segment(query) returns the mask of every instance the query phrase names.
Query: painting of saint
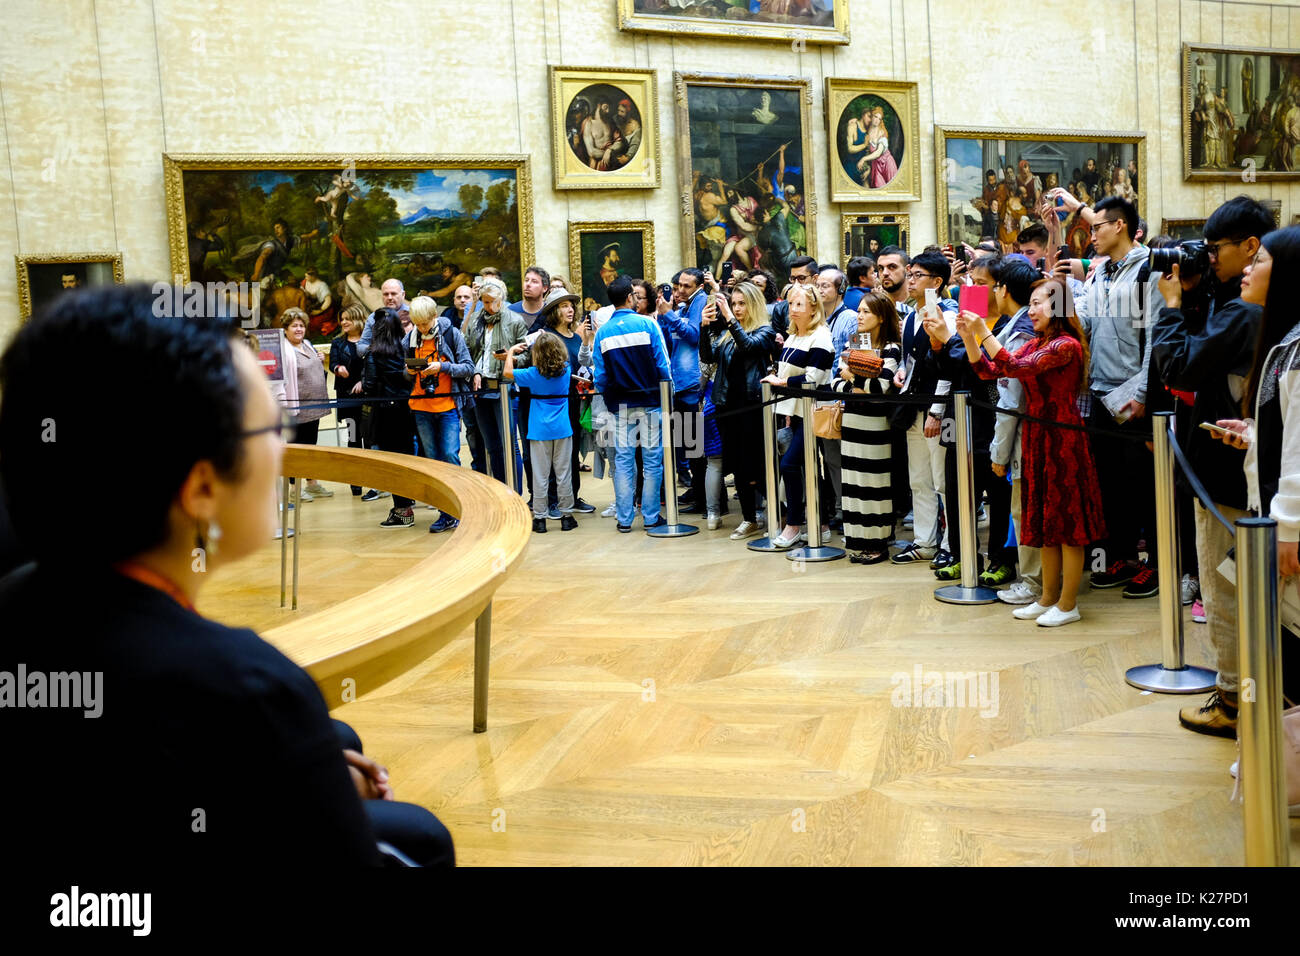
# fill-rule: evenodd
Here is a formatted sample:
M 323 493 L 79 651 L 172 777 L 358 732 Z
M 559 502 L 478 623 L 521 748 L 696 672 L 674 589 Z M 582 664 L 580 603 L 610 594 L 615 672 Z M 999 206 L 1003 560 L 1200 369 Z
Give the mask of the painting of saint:
M 606 171 L 626 166 L 637 154 L 641 146 L 642 128 L 639 110 L 629 95 L 621 88 L 608 84 L 593 84 L 580 91 L 571 101 L 566 111 L 566 141 L 578 160 L 595 170 Z
M 578 286 L 572 290 L 584 300 L 590 299 L 599 308 L 609 304 L 606 287 L 620 276 L 654 279 L 653 272 L 653 224 L 647 221 L 634 222 L 569 222 L 570 256 L 570 272 Z
M 550 78 L 554 184 L 556 189 L 653 188 L 659 185 L 659 150 L 657 130 L 657 84 L 654 70 L 549 67 Z

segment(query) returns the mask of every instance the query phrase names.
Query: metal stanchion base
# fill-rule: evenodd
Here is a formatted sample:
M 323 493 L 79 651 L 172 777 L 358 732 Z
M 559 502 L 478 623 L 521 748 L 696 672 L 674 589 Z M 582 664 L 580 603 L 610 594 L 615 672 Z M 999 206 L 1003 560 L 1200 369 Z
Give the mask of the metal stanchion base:
M 979 586 L 968 588 L 958 585 L 950 585 L 937 588 L 933 594 L 939 602 L 957 605 L 975 605 L 996 603 L 998 599 L 996 590 L 991 588 Z
M 662 537 L 666 538 L 681 537 L 697 534 L 700 529 L 696 526 L 681 524 L 668 524 L 646 529 L 646 534 L 653 537 Z
M 787 553 L 787 559 L 791 561 L 820 562 L 835 560 L 846 556 L 846 550 L 837 548 L 818 545 L 791 549 Z
M 1127 683 L 1139 689 L 1161 693 L 1178 694 L 1192 694 L 1208 692 L 1216 687 L 1216 673 L 1206 668 L 1194 666 L 1186 666 L 1179 670 L 1170 670 L 1159 664 L 1137 666 L 1128 670 L 1125 677 Z
M 753 551 L 770 553 L 784 551 L 789 549 L 779 548 L 773 544 L 773 537 L 768 536 L 758 538 L 747 541 L 747 548 Z

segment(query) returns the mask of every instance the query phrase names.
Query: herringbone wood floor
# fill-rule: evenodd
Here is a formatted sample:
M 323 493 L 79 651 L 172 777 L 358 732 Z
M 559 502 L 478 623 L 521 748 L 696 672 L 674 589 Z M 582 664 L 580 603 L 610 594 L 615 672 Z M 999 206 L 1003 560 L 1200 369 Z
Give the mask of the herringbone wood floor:
M 450 827 L 464 865 L 898 864 L 1238 865 L 1243 861 L 1241 811 L 1229 802 L 1234 744 L 1181 730 L 1176 711 L 1191 698 L 1144 695 L 1122 681 L 1126 667 L 1159 660 L 1157 602 L 1122 600 L 1117 592 L 1084 592 L 1084 622 L 1054 631 L 1012 619 L 1006 605 L 956 609 L 933 600 L 934 579 L 926 567 L 856 566 L 844 560 L 797 569 L 784 556 L 755 554 L 727 537 L 740 517 L 735 510 L 722 529 L 697 535 L 668 541 L 615 533 L 614 520 L 582 515 L 578 531 L 534 536 L 525 563 L 495 600 L 489 732 L 471 733 L 472 632 L 401 678 L 334 713 L 358 728 L 369 752 L 388 765 L 399 797 L 428 806 Z M 435 513 L 417 508 L 415 530 L 379 530 L 391 500 L 362 503 L 336 484 L 336 497 L 304 504 L 301 608 L 308 613 L 388 579 L 445 539 L 426 532 Z M 279 543 L 252 560 L 214 574 L 200 607 L 218 619 L 265 629 L 279 620 Z M 895 707 L 895 675 L 912 673 L 921 670 L 997 673 L 997 715 L 969 706 Z M 1188 660 L 1213 665 L 1206 629 L 1187 616 Z M 609 484 L 585 476 L 583 495 L 600 509 L 613 498 Z M 1300 827 L 1293 827 L 1293 858 L 1300 860 Z

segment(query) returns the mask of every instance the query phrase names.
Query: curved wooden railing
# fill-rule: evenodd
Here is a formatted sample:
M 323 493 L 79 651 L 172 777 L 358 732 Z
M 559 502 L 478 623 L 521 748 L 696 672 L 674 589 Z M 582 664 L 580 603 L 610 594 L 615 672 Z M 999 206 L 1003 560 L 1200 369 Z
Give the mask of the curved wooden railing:
M 475 731 L 486 728 L 487 663 L 490 640 L 490 603 L 495 592 L 519 564 L 531 534 L 531 516 L 521 497 L 504 485 L 469 470 L 406 454 L 289 444 L 285 449 L 281 473 L 382 489 L 429 504 L 462 518 L 443 546 L 396 577 L 360 595 L 264 632 L 262 636 L 310 673 L 331 709 L 400 675 L 460 635 L 469 624 L 476 621 Z

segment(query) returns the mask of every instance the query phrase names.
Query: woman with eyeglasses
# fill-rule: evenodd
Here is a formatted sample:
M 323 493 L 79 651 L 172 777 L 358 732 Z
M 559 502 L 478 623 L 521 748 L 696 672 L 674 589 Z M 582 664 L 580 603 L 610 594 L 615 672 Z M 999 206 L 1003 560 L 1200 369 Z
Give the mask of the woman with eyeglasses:
M 420 854 L 423 862 L 451 861 L 450 837 L 427 810 L 394 802 L 384 768 L 356 750 L 355 733 L 331 719 L 312 677 L 249 629 L 223 626 L 195 610 L 210 573 L 264 548 L 274 527 L 283 448 L 280 410 L 254 357 L 231 320 L 157 315 L 152 285 L 96 286 L 60 297 L 15 335 L 0 360 L 0 479 L 15 534 L 32 561 L 0 580 L 1 673 L 26 674 L 26 707 L 4 709 L 6 758 L 27 773 L 0 790 L 0 819 L 14 822 L 5 835 L 6 854 L 19 866 L 97 867 L 127 865 L 157 877 L 189 871 L 246 870 L 269 858 L 304 872 L 380 863 L 377 839 Z M 145 428 L 105 429 L 100 409 L 78 390 L 53 385 L 47 371 L 65 361 L 69 341 L 116 370 L 115 398 L 145 412 Z M 74 501 L 82 475 L 91 462 L 130 463 L 96 470 L 111 506 L 98 513 L 91 534 L 77 510 L 32 508 L 30 501 Z M 65 676 L 62 692 L 49 675 Z

